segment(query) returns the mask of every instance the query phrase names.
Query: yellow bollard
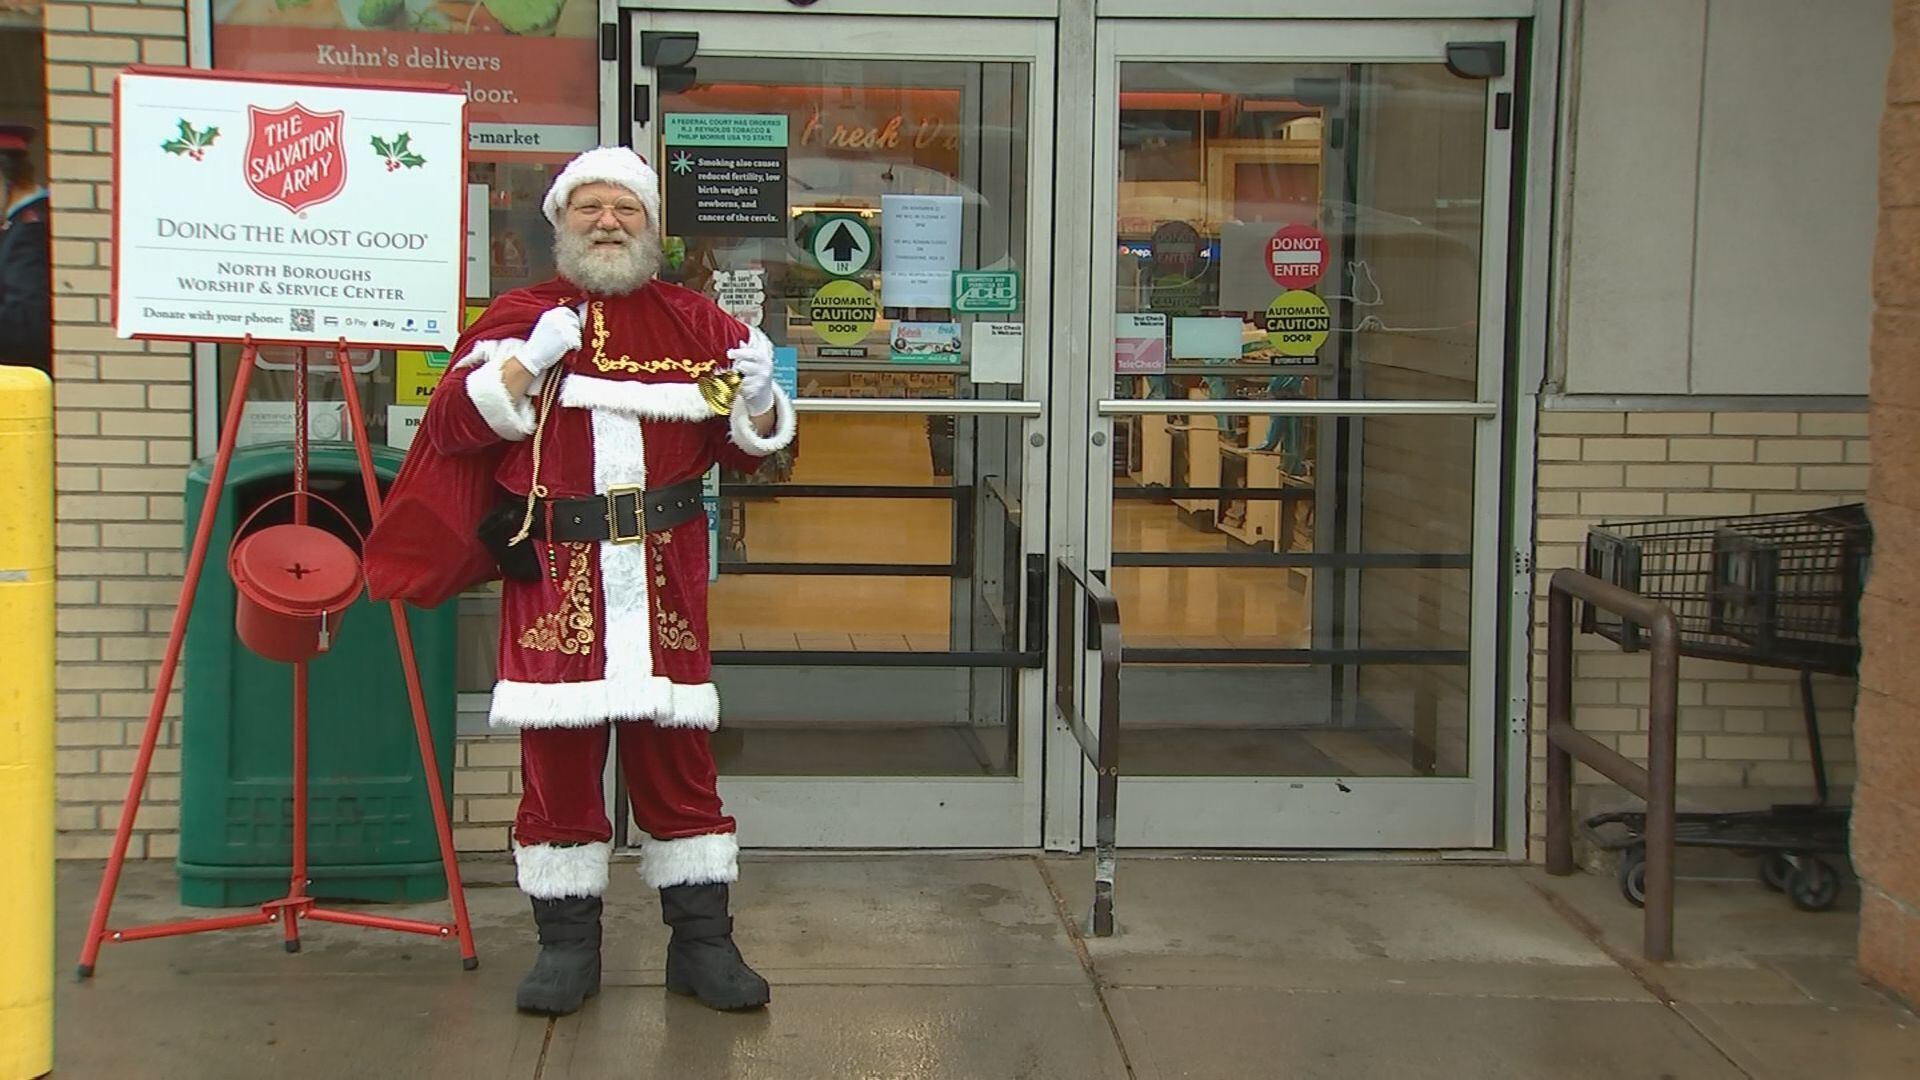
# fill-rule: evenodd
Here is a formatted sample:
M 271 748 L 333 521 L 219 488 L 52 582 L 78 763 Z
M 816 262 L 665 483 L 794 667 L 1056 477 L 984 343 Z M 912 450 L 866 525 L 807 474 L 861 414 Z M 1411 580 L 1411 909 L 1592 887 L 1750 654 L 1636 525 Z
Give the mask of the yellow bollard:
M 46 375 L 36 369 L 0 365 L 0 508 L 0 610 L 0 770 L 0 819 L 10 835 L 0 851 L 0 987 L 0 1080 L 29 1080 L 52 1070 L 54 887 L 54 616 L 52 387 Z

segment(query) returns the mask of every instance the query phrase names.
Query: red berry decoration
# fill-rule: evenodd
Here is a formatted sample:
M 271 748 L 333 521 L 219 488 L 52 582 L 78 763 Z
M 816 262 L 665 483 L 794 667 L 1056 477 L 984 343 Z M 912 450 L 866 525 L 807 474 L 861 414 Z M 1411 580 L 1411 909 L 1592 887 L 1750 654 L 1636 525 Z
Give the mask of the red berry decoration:
M 386 171 L 390 173 L 400 169 L 418 167 L 426 163 L 424 158 L 412 149 L 410 133 L 402 132 L 390 141 L 378 136 L 372 137 L 371 142 L 374 151 L 383 157 Z

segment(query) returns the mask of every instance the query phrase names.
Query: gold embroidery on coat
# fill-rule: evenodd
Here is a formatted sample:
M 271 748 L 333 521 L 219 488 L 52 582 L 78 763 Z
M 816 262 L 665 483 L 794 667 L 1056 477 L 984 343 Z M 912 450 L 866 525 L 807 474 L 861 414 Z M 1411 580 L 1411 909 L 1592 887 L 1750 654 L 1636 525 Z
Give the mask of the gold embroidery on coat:
M 562 607 L 541 617 L 517 637 L 520 647 L 539 652 L 558 652 L 569 656 L 589 654 L 594 641 L 594 629 L 592 608 L 593 590 L 589 544 L 564 544 L 570 554 L 565 580 L 561 583 Z
M 610 334 L 607 330 L 602 302 L 591 302 L 589 310 L 592 327 L 591 343 L 592 361 L 600 372 L 622 371 L 632 373 L 657 373 L 665 371 L 681 371 L 691 378 L 698 379 L 716 370 L 718 362 L 713 360 L 701 361 L 666 358 L 644 361 L 636 361 L 626 354 L 610 358 L 604 350 Z
M 697 652 L 699 645 L 687 619 L 680 614 L 666 609 L 661 591 L 667 583 L 663 548 L 673 540 L 670 532 L 650 534 L 654 573 L 656 620 L 660 643 L 663 648 Z

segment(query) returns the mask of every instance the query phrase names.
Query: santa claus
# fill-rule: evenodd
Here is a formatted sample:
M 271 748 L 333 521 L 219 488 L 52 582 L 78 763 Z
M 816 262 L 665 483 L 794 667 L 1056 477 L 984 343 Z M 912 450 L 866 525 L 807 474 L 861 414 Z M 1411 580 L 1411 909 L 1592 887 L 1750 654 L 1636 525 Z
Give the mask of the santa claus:
M 372 594 L 432 606 L 495 576 L 503 579 L 498 674 L 489 717 L 493 727 L 520 732 L 524 790 L 512 833 L 519 885 L 531 898 L 542 951 L 517 990 L 520 1008 L 549 1015 L 571 1013 L 599 989 L 602 895 L 607 886 L 612 833 L 601 781 L 614 733 L 642 840 L 640 874 L 660 895 L 670 939 L 664 984 L 718 1009 L 752 1009 L 768 1002 L 769 985 L 744 962 L 732 940 L 728 885 L 738 877 L 735 821 L 723 812 L 707 735 L 718 726 L 719 702 L 711 677 L 707 612 L 707 527 L 699 481 L 714 463 L 748 472 L 794 437 L 794 408 L 773 380 L 771 344 L 697 293 L 654 280 L 660 261 L 658 177 L 642 158 L 626 148 L 599 148 L 576 157 L 553 182 L 542 208 L 555 229 L 556 279 L 498 297 L 462 336 L 366 550 Z

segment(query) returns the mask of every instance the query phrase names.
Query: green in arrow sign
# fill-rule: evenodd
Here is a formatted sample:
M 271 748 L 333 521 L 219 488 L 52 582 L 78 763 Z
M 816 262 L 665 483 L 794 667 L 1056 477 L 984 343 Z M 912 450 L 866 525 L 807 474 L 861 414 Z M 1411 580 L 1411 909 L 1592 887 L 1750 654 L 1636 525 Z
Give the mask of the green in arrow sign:
M 823 219 L 814 231 L 810 244 L 811 252 L 822 269 L 834 277 L 850 277 L 862 271 L 870 262 L 873 251 L 872 234 L 866 222 L 858 216 L 838 215 Z

